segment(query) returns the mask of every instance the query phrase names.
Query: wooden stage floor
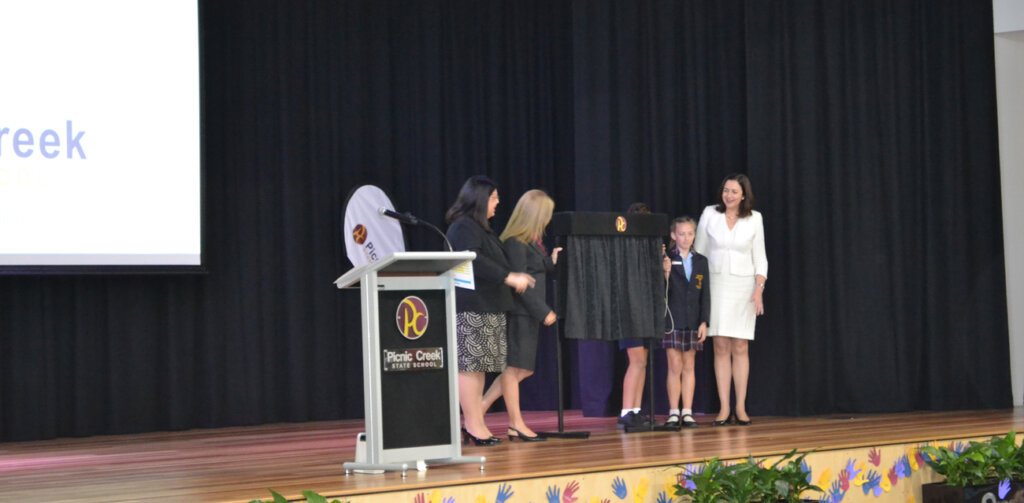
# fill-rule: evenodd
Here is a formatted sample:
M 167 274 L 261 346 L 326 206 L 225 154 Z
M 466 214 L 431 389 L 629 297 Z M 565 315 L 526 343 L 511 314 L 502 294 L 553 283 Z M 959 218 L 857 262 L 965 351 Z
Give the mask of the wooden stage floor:
M 652 432 L 626 434 L 616 429 L 614 418 L 583 418 L 577 410 L 566 412 L 566 431 L 591 431 L 589 440 L 557 439 L 531 444 L 504 442 L 496 447 L 464 446 L 463 454 L 487 456 L 486 470 L 481 471 L 478 465 L 433 466 L 425 472 L 410 471 L 406 479 L 394 472 L 381 475 L 345 474 L 341 463 L 353 460 L 356 434 L 363 429 L 361 420 L 272 425 L 0 444 L 0 501 L 95 502 L 159 501 L 232 502 L 271 498 L 268 487 L 294 499 L 305 489 L 343 500 L 381 492 L 418 490 L 430 492 L 439 488 L 486 482 L 509 481 L 682 464 L 716 456 L 723 458 L 775 455 L 797 448 L 822 451 L 978 437 L 1024 430 L 1024 409 L 803 417 L 755 417 L 753 426 L 710 427 L 711 416 L 698 416 L 699 428 L 676 433 Z M 526 419 L 536 431 L 557 430 L 555 412 L 528 412 Z M 489 414 L 488 423 L 493 432 L 505 432 L 504 413 Z

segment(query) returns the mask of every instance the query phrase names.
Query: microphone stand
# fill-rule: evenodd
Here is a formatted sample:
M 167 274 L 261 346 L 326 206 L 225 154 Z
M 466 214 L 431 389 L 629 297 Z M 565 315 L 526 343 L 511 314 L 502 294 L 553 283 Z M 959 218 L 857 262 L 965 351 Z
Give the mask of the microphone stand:
M 453 251 L 453 248 L 445 233 L 443 232 L 437 227 L 431 223 L 427 222 L 423 220 L 418 220 L 417 223 L 426 227 L 432 230 L 436 233 L 441 236 L 445 243 L 449 252 Z

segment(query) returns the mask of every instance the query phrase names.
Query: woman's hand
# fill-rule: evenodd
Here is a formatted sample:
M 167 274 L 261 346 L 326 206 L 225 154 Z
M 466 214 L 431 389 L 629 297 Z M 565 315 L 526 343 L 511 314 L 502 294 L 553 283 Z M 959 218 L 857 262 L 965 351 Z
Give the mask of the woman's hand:
M 698 342 L 702 342 L 706 339 L 707 333 L 707 324 L 705 323 L 701 323 L 698 329 Z
M 544 326 L 550 326 L 554 324 L 557 320 L 557 317 L 554 311 L 550 311 L 546 317 L 544 318 L 543 323 Z
M 764 279 L 759 279 L 762 277 L 758 275 L 755 283 L 755 287 L 750 300 L 754 304 L 755 314 L 759 316 L 764 314 L 764 310 L 763 301 Z
M 557 264 L 558 256 L 559 252 L 564 248 L 561 247 L 558 247 L 554 248 L 551 254 L 552 262 L 553 266 Z
M 507 275 L 504 282 L 507 285 L 513 288 L 517 294 L 522 294 L 528 288 L 533 288 L 536 282 L 534 277 L 528 274 L 516 272 L 512 272 Z
M 671 271 L 671 259 L 667 255 L 663 255 L 663 271 L 666 279 L 668 279 L 670 275 Z

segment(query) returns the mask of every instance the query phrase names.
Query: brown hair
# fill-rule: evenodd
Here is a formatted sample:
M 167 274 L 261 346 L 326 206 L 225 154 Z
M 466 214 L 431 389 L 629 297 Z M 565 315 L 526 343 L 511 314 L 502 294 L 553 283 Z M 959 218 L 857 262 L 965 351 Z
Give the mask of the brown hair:
M 695 230 L 697 226 L 696 221 L 692 217 L 688 216 L 681 216 L 672 220 L 669 226 L 670 233 L 675 232 L 677 226 L 685 223 L 689 223 L 693 225 Z
M 722 182 L 717 195 L 718 202 L 716 205 L 716 210 L 721 213 L 725 213 L 725 205 L 722 199 L 722 194 L 725 185 L 729 180 L 736 181 L 741 187 L 743 200 L 742 198 L 739 207 L 738 217 L 743 218 L 751 215 L 755 204 L 755 199 L 751 188 L 751 184 L 749 178 L 743 174 L 736 173 L 726 176 Z

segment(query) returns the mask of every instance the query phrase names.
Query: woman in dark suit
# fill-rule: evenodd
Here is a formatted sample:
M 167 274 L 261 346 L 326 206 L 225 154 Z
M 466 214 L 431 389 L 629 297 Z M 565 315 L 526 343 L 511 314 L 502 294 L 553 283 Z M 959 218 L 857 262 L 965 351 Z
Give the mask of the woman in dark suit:
M 524 422 L 519 405 L 519 382 L 533 374 L 535 369 L 538 338 L 540 325 L 551 326 L 556 320 L 556 315 L 546 302 L 546 274 L 553 271 L 560 248 L 555 248 L 549 257 L 541 243 L 544 230 L 551 219 L 554 203 L 547 194 L 539 190 L 530 190 L 520 198 L 501 237 L 502 242 L 512 270 L 529 274 L 536 280 L 536 286 L 517 296 L 508 318 L 508 338 L 507 365 L 500 378 L 493 383 L 484 396 L 484 410 L 488 409 L 499 397 L 503 395 L 509 418 L 508 435 L 510 440 L 536 441 L 545 439 L 536 435 Z
M 464 183 L 456 201 L 446 214 L 448 225 L 447 237 L 453 249 L 459 251 L 468 250 L 478 254 L 472 263 L 475 290 L 456 288 L 456 320 L 459 374 L 459 399 L 463 414 L 466 436 L 478 445 L 497 445 L 501 440 L 492 435 L 485 423 L 482 402 L 486 372 L 503 372 L 506 364 L 506 312 L 513 308 L 512 288 L 519 294 L 535 284 L 533 278 L 526 274 L 512 271 L 497 236 L 491 230 L 488 220 L 492 217 L 499 202 L 497 188 L 493 181 L 483 176 L 473 176 Z

